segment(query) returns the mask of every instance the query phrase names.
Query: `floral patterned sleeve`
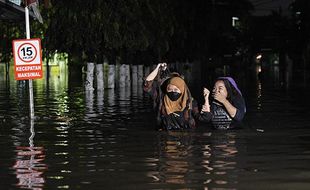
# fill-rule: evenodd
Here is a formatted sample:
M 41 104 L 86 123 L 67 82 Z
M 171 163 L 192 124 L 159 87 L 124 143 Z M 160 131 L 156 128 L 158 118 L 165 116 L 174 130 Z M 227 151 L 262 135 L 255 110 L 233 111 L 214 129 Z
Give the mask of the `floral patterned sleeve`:
M 159 85 L 158 87 L 158 82 L 154 80 L 150 81 L 148 81 L 144 80 L 143 87 L 144 92 L 148 93 L 152 98 L 154 101 L 157 97 L 158 95 L 158 91 Z
M 144 79 L 143 82 L 143 88 L 144 92 L 150 92 L 152 87 L 153 81 L 152 79 L 152 81 L 148 81 Z
M 199 111 L 198 104 L 196 100 L 193 100 L 192 103 L 192 113 L 195 119 L 198 119 L 199 117 Z

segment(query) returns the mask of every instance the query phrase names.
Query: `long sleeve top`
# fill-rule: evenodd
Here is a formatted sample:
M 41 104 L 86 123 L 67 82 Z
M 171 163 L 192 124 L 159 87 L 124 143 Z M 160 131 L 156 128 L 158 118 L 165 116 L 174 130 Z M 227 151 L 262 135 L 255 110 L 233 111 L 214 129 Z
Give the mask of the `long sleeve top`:
M 161 79 L 149 81 L 144 81 L 143 90 L 151 96 L 153 100 L 153 107 L 157 114 L 157 122 L 159 129 L 168 130 L 179 130 L 186 129 L 195 128 L 196 124 L 196 121 L 200 115 L 197 103 L 190 95 L 188 99 L 186 108 L 181 112 L 176 112 L 169 114 L 167 114 L 164 106 L 163 99 L 166 93 L 166 81 L 170 78 L 166 79 L 161 80 Z
M 245 102 L 242 96 L 239 96 L 232 99 L 232 105 L 237 109 L 236 113 L 234 117 L 231 117 L 223 105 L 214 101 L 210 104 L 210 112 L 202 112 L 201 115 L 200 120 L 207 122 L 211 122 L 213 127 L 217 129 L 228 129 L 235 128 L 239 126 L 245 114 L 246 110 L 245 106 Z

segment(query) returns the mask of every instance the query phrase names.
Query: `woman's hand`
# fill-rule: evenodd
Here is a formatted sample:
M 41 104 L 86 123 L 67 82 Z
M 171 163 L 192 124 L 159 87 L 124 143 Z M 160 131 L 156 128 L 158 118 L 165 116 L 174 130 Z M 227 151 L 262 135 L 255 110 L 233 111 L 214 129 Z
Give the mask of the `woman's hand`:
M 223 105 L 226 109 L 229 115 L 233 118 L 234 118 L 237 112 L 237 108 L 228 101 L 224 95 L 218 92 L 213 94 L 214 98 L 214 99 L 223 104 Z
M 210 112 L 210 108 L 209 99 L 210 91 L 206 88 L 204 88 L 203 91 L 203 93 L 205 101 L 204 105 L 202 106 L 201 113 L 204 112 Z
M 167 68 L 167 63 L 163 62 L 165 63 L 158 63 L 157 67 L 163 69 L 161 70 L 166 70 Z
M 203 93 L 205 100 L 208 100 L 210 92 L 207 88 L 204 88 L 203 91 Z
M 208 105 L 203 105 L 201 111 L 201 113 L 206 112 L 210 112 L 210 106 Z
M 225 103 L 225 101 L 227 101 L 226 97 L 220 93 L 219 92 L 215 92 L 213 95 L 214 99 L 221 103 Z
M 146 81 L 150 81 L 154 80 L 160 70 L 160 69 L 165 70 L 166 70 L 167 66 L 167 63 L 158 63 L 155 69 L 146 77 Z

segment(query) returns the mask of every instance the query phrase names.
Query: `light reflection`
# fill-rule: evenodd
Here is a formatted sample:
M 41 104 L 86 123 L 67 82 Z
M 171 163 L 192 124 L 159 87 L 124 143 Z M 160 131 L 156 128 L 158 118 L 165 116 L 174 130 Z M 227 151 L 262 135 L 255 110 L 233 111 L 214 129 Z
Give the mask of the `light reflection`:
M 227 181 L 219 180 L 215 181 L 216 184 L 222 185 L 227 184 Z
M 102 89 L 97 89 L 97 109 L 98 113 L 103 113 L 104 105 L 104 90 Z
M 65 135 L 60 134 L 55 136 L 59 137 L 67 137 L 69 135 Z M 63 132 L 59 132 L 62 133 L 69 133 L 66 131 L 61 131 Z
M 139 77 L 138 70 L 138 66 L 136 65 L 132 65 L 131 69 L 132 67 L 132 97 L 137 98 L 139 93 L 139 80 L 138 75 Z
M 120 87 L 119 90 L 119 108 L 121 113 L 130 113 L 130 100 L 131 96 L 130 92 L 131 90 L 130 86 L 123 86 L 125 87 Z
M 114 108 L 115 109 L 116 102 L 115 104 L 115 92 L 114 90 L 116 89 L 108 89 L 108 105 L 111 109 L 112 108 L 111 112 L 115 112 Z
M 192 156 L 192 145 L 191 147 L 192 140 L 190 134 L 184 134 L 181 132 L 172 132 L 167 135 L 163 134 L 158 137 L 160 137 L 159 144 L 159 158 L 154 160 L 158 160 L 158 164 L 157 167 L 159 167 L 159 171 L 149 172 L 147 175 L 152 178 L 155 182 L 159 182 L 171 184 L 187 184 L 190 180 L 186 177 L 190 175 L 190 165 L 189 161 Z
M 281 82 L 280 77 L 280 70 L 279 65 L 273 65 L 272 67 L 274 79 L 274 84 L 276 85 L 280 85 Z M 289 71 L 287 71 L 286 70 L 285 75 L 287 75 L 288 78 L 286 79 L 289 79 L 288 75 Z M 290 80 L 285 81 L 288 82 L 287 85 L 289 85 L 289 81 Z
M 192 184 L 195 179 L 195 183 L 199 183 L 204 186 L 204 189 L 234 189 L 234 186 L 237 182 L 238 176 L 235 175 L 237 164 L 236 159 L 235 159 L 239 152 L 236 146 L 236 134 L 232 132 L 207 133 L 202 135 L 206 141 L 203 144 L 200 134 L 198 139 L 192 133 L 178 132 L 168 132 L 168 134 L 159 134 L 159 155 L 158 159 L 147 159 L 148 165 L 157 168 L 157 171 L 148 172 L 147 176 L 151 178 L 154 183 L 177 185 L 185 185 Z M 197 177 L 193 177 L 193 174 L 201 170 L 201 171 L 204 176 Z M 195 144 L 199 140 L 199 145 Z
M 68 185 L 64 185 L 66 186 L 57 186 L 57 189 L 69 189 L 70 186 Z
M 257 88 L 257 110 L 261 110 L 262 108 L 262 104 L 261 101 L 262 103 L 261 97 L 262 99 L 262 85 L 260 81 L 258 81 Z
M 53 145 L 58 146 L 68 146 L 68 141 L 58 141 Z
M 59 153 L 55 153 L 55 155 L 68 155 L 68 152 L 57 152 Z
M 209 170 L 208 177 L 209 175 L 209 179 L 205 181 L 205 184 L 210 184 L 204 188 L 207 188 L 211 185 L 217 189 L 228 189 L 221 186 L 228 184 L 229 189 L 233 189 L 232 185 L 236 184 L 237 176 L 235 176 L 233 172 L 234 172 L 237 166 L 237 162 L 235 162 L 235 158 L 239 152 L 236 146 L 236 134 L 233 132 L 225 132 L 223 133 L 219 132 L 217 133 L 213 133 L 210 137 L 211 142 L 212 142 L 211 146 L 207 146 L 210 155 L 206 156 L 206 160 L 202 163 L 206 164 L 206 169 Z
M 94 109 L 93 111 L 94 101 L 94 91 L 92 90 L 85 90 L 85 99 L 87 111 L 89 113 L 93 113 Z
M 17 153 L 16 162 L 13 167 L 16 171 L 16 178 L 18 179 L 18 183 L 17 186 L 21 188 L 33 189 L 34 190 L 39 190 L 43 189 L 45 181 L 43 174 L 47 167 L 43 162 L 45 158 L 44 148 L 42 147 L 35 147 L 34 144 L 34 140 L 33 140 L 35 135 L 34 126 L 34 122 L 32 119 L 30 122 L 30 129 L 31 135 L 29 138 L 29 146 L 25 147 L 21 146 L 16 148 L 17 149 Z
M 60 180 L 64 178 L 63 176 L 50 176 L 47 178 L 52 179 Z
M 56 113 L 59 116 L 63 116 L 64 114 L 69 112 L 68 101 L 68 97 L 66 96 L 62 97 L 60 95 L 57 99 L 57 108 L 58 106 Z
M 261 100 L 262 92 L 262 76 L 263 78 L 262 68 L 261 64 L 257 64 L 256 67 L 257 84 L 257 88 L 256 92 L 257 96 L 257 110 L 261 110 L 262 108 Z
M 143 71 L 144 71 L 143 66 L 144 65 L 138 65 L 138 79 L 137 83 L 138 81 L 137 85 L 138 89 L 137 87 L 137 94 L 140 99 L 143 95 L 143 91 L 142 87 L 144 74 Z
M 72 173 L 72 171 L 66 170 L 62 170 L 59 172 L 64 173 Z

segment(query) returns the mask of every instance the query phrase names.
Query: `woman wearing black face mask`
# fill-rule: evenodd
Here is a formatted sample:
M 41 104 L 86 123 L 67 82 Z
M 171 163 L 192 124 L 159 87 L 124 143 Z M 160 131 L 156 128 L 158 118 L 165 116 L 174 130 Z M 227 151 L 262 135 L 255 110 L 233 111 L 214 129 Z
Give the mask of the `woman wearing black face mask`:
M 168 130 L 175 130 L 195 128 L 195 119 L 200 115 L 196 101 L 194 101 L 186 84 L 179 74 L 175 73 L 169 73 L 166 63 L 159 63 L 155 69 L 146 77 L 143 88 L 145 92 L 149 93 L 152 97 L 154 101 L 154 107 L 157 112 L 157 120 L 159 129 Z

